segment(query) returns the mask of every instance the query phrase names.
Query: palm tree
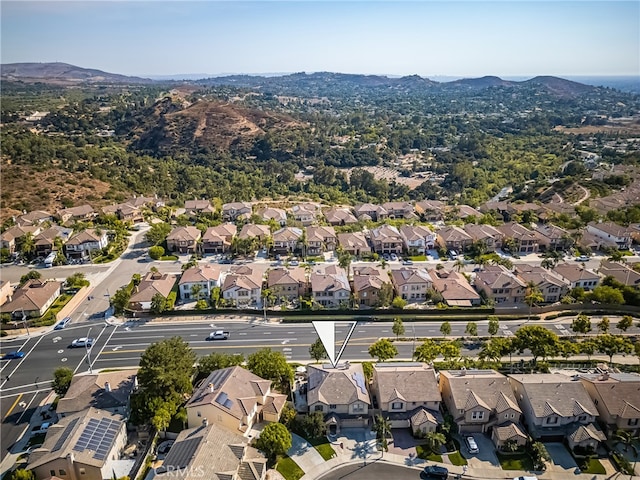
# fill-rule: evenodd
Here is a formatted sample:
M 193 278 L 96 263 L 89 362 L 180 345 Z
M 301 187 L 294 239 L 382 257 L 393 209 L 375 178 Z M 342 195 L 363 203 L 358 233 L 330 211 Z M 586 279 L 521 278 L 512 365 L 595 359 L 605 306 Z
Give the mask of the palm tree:
M 203 285 L 199 284 L 196 283 L 191 286 L 190 292 L 192 296 L 193 297 L 198 301 L 200 300 L 203 289 Z
M 33 253 L 36 249 L 33 235 L 31 232 L 27 232 L 22 238 L 20 247 L 20 251 L 25 257 L 30 258 Z
M 388 444 L 387 437 L 391 430 L 391 425 L 389 419 L 385 418 L 381 415 L 377 415 L 375 419 L 374 429 L 376 433 L 377 442 L 381 449 L 382 457 L 384 456 L 384 452 L 388 450 Z
M 465 265 L 464 261 L 460 258 L 459 258 L 455 261 L 454 266 L 454 267 L 458 273 L 463 269 Z
M 527 290 L 525 296 L 525 302 L 529 306 L 528 321 L 530 321 L 532 306 L 545 300 L 540 290 L 535 282 L 529 281 L 527 284 Z

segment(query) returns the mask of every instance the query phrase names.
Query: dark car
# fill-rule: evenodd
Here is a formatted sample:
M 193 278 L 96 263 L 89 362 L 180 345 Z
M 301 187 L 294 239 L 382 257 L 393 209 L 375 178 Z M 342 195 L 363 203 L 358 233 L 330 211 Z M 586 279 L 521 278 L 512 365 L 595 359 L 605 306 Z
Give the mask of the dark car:
M 71 321 L 71 319 L 70 317 L 66 317 L 58 323 L 54 328 L 54 330 L 61 330 L 65 328 Z
M 19 351 L 14 351 L 6 353 L 3 357 L 2 355 L 1 360 L 5 360 L 18 359 L 22 358 L 25 356 L 25 352 Z
M 446 480 L 449 473 L 447 468 L 439 466 L 433 465 L 429 465 L 424 468 L 420 475 L 420 478 L 425 480 L 432 479 L 441 479 Z

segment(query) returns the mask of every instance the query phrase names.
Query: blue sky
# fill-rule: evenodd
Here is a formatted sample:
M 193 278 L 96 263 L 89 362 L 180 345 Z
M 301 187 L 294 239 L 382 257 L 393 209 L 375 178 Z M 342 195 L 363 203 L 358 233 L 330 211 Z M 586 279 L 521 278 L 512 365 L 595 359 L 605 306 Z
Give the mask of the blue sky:
M 258 1 L 62 1 L 51 0 L 38 2 L 1 0 L 1 63 L 57 61 L 129 75 L 162 75 L 194 73 L 246 73 L 334 71 L 352 73 L 435 76 L 632 75 L 640 75 L 640 2 L 636 0 L 618 1 L 428 1 Z

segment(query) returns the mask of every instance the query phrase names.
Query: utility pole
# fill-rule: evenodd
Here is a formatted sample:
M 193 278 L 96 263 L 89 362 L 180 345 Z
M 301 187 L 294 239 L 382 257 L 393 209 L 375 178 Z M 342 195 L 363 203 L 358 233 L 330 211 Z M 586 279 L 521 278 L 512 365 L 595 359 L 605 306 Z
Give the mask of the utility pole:
M 92 373 L 92 365 L 90 355 L 93 344 L 92 342 L 90 347 L 89 345 L 90 339 L 90 334 L 91 328 L 89 328 L 85 344 L 86 356 L 87 354 L 87 359 L 89 366 L 89 372 Z
M 24 310 L 23 308 L 21 309 L 22 313 L 22 318 L 25 328 L 27 332 L 27 335 L 30 336 L 30 334 L 27 321 L 26 320 L 27 318 L 24 312 Z

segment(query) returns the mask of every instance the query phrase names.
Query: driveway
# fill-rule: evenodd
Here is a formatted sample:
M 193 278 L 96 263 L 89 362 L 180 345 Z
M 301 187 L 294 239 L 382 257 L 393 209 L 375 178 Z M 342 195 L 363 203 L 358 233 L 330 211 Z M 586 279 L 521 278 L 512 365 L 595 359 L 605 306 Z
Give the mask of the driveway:
M 576 462 L 564 445 L 561 443 L 555 443 L 552 442 L 544 444 L 551 458 L 551 462 L 548 463 L 547 471 L 561 472 L 569 474 L 573 474 L 577 466 Z
M 292 433 L 292 446 L 286 453 L 295 461 L 302 470 L 306 472 L 310 471 L 314 466 L 322 465 L 325 461 L 315 448 L 307 442 L 304 438 Z
M 388 452 L 407 457 L 411 454 L 415 456 L 416 454 L 416 446 L 421 442 L 414 438 L 410 429 L 392 429 L 393 441 L 392 443 L 388 445 Z
M 471 434 L 463 434 L 463 437 L 459 438 L 461 454 L 468 460 L 469 467 L 482 468 L 489 466 L 500 467 L 499 461 L 496 455 L 495 447 L 492 441 L 487 435 L 479 433 L 475 433 Z M 464 440 L 464 436 L 467 436 L 472 434 L 478 446 L 479 453 L 475 454 L 470 454 L 467 446 Z

